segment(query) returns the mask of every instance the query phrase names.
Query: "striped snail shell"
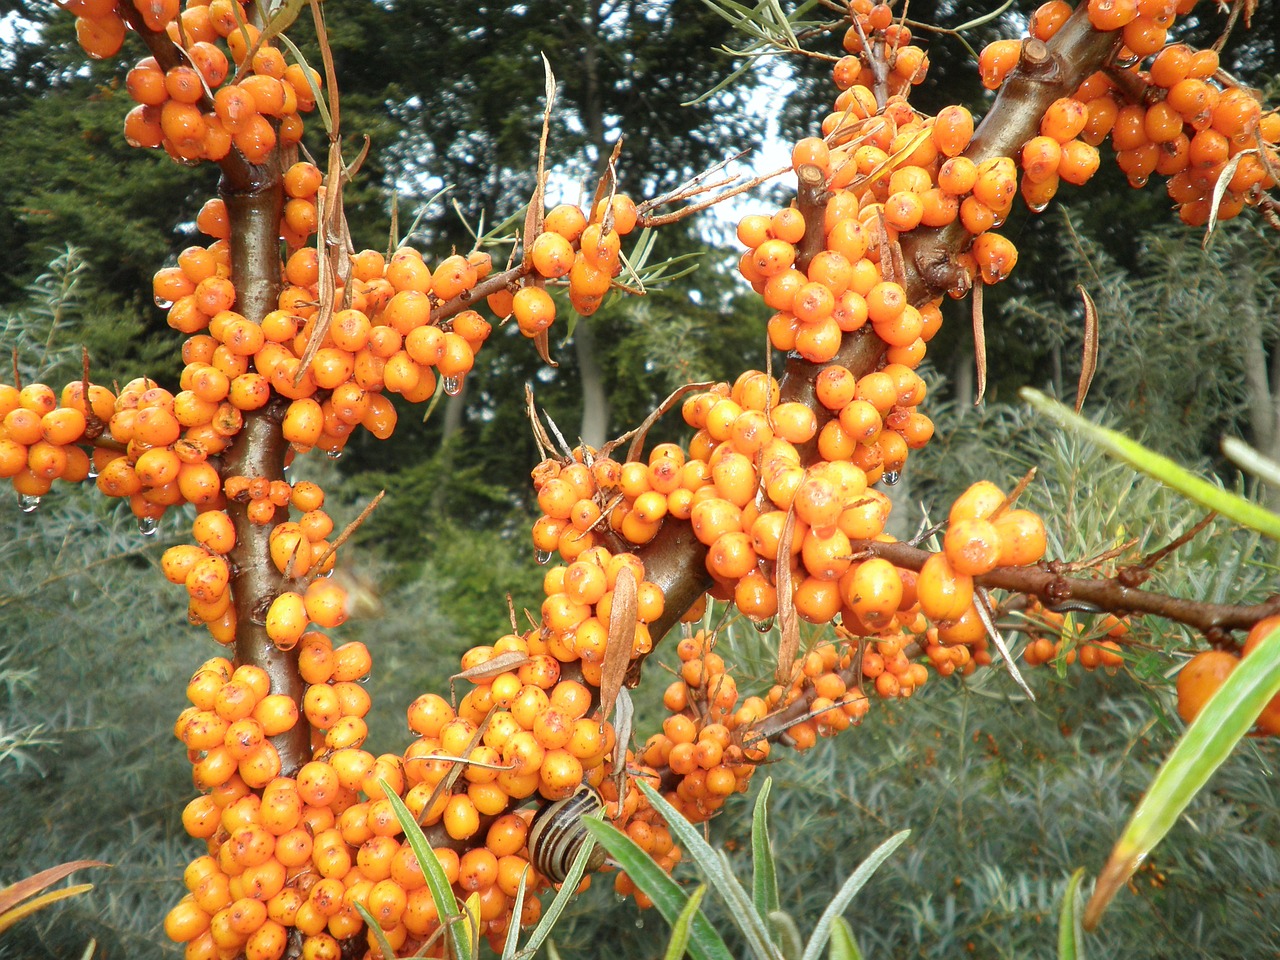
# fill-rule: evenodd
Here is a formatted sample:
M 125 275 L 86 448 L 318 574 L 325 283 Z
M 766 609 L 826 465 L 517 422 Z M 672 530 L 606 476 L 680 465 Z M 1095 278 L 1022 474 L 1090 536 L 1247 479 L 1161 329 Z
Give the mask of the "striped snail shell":
M 563 883 L 574 860 L 584 844 L 592 844 L 592 850 L 587 863 L 587 872 L 597 872 L 605 863 L 606 851 L 592 840 L 583 824 L 583 817 L 604 809 L 604 803 L 599 793 L 590 785 L 583 783 L 570 796 L 544 805 L 532 819 L 527 844 L 531 860 L 536 869 L 554 883 Z

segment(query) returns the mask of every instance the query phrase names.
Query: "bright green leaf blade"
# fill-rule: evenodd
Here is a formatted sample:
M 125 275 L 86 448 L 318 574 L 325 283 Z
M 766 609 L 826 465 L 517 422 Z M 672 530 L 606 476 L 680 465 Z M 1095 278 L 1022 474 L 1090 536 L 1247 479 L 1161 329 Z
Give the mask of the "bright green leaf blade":
M 751 838 L 753 866 L 752 898 L 758 913 L 763 917 L 767 918 L 780 907 L 777 885 L 776 866 L 769 837 L 767 803 L 771 788 L 771 778 L 766 778 L 757 797 L 754 807 Z M 776 942 L 776 930 L 770 922 L 770 934 Z
M 649 896 L 660 913 L 669 924 L 674 924 L 680 915 L 688 898 L 681 887 L 633 841 L 610 824 L 584 820 L 586 828 L 628 874 L 639 890 Z M 699 911 L 692 920 L 688 953 L 696 960 L 735 960 L 715 929 Z
M 1086 960 L 1083 945 L 1083 932 L 1081 924 L 1081 912 L 1083 903 L 1080 887 L 1084 874 L 1084 868 L 1079 868 L 1072 874 L 1065 892 L 1059 918 L 1058 943 L 1058 960 Z
M 801 960 L 817 960 L 827 943 L 835 919 L 839 917 L 852 899 L 871 877 L 878 868 L 911 834 L 911 830 L 903 830 L 882 843 L 866 857 L 852 873 L 820 917 Z
M 1113 455 L 1207 508 L 1274 539 L 1280 540 L 1280 516 L 1211 483 L 1116 431 L 1096 425 L 1033 388 L 1023 388 L 1019 393 L 1031 406 L 1069 430 L 1083 435 Z
M 365 905 L 357 900 L 353 903 L 358 912 L 364 920 L 368 928 L 378 945 L 384 958 L 397 956 L 387 939 L 384 931 Z
M 732 918 L 743 934 L 749 948 L 762 960 L 782 960 L 780 953 L 769 937 L 764 920 L 755 909 L 746 892 L 727 864 L 701 835 L 695 827 L 679 814 L 659 793 L 646 783 L 638 780 L 637 785 L 664 819 L 669 829 L 729 908 Z
M 502 953 L 503 960 L 513 960 L 517 952 L 518 939 L 520 924 L 514 920 L 520 917 L 523 909 L 523 904 L 527 889 L 527 883 L 531 867 L 526 866 L 522 871 L 511 913 L 514 922 L 509 923 Z
M 691 926 L 698 913 L 699 908 L 706 891 L 706 885 L 699 885 L 692 894 L 672 927 L 672 932 L 663 960 L 681 960 L 686 954 L 690 938 Z
M 828 960 L 863 960 L 861 952 L 848 922 L 842 917 L 837 917 L 832 926 L 828 956 Z
M 804 948 L 804 942 L 796 923 L 789 913 L 783 910 L 775 910 L 765 917 L 772 925 L 776 933 L 774 941 L 784 957 L 797 957 L 801 955 Z
M 449 881 L 425 836 L 413 816 L 396 793 L 390 789 L 385 780 L 380 779 L 379 783 L 422 869 L 440 918 L 459 917 L 448 924 L 458 960 L 472 960 L 471 941 L 466 922 L 461 916 L 461 911 Z
M 0 915 L 0 934 L 22 919 L 56 902 L 85 893 L 93 888 L 93 884 L 85 883 L 64 888 L 43 894 L 29 901 L 11 909 Z
M 593 851 L 593 844 L 584 843 L 574 859 L 558 892 L 550 905 L 545 911 L 526 944 L 517 956 L 525 957 L 532 956 L 550 934 L 554 926 L 572 898 L 576 895 L 577 888 L 586 871 L 588 861 Z M 595 818 L 583 818 L 584 823 L 594 822 Z
M 1161 767 L 1105 865 L 1084 914 L 1083 928 L 1093 930 L 1113 897 L 1174 824 L 1182 812 L 1253 725 L 1262 709 L 1280 690 L 1280 626 L 1267 634 L 1253 651 L 1238 664 L 1193 721 Z

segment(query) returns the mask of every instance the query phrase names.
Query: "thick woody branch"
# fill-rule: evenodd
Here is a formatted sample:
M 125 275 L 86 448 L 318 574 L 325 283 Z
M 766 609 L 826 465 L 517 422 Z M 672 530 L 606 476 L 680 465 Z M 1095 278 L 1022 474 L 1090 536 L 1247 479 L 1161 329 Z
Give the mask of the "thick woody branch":
M 295 652 L 280 650 L 267 635 L 263 619 L 270 602 L 288 586 L 271 561 L 269 546 L 270 525 L 250 523 L 247 505 L 230 500 L 226 508 L 235 526 L 236 544 L 229 556 L 232 567 L 231 587 L 237 620 L 235 648 L 236 663 L 260 666 L 270 677 L 272 693 L 288 695 L 301 706 L 304 691 Z M 275 166 L 254 168 L 275 176 L 247 191 L 224 176 L 221 190 L 231 226 L 232 279 L 235 283 L 238 313 L 257 323 L 276 306 L 281 288 L 279 228 L 283 194 L 278 170 Z M 287 447 L 281 428 L 286 401 L 276 396 L 266 407 L 245 414 L 243 428 L 223 457 L 222 475 L 283 479 Z M 272 740 L 281 758 L 283 775 L 292 775 L 310 759 L 310 728 L 302 716 L 293 729 Z
M 1122 42 L 1119 32 L 1099 32 L 1090 25 L 1085 4 L 1080 4 L 1073 14 L 1047 44 L 1037 39 L 1025 40 L 1019 64 L 1006 79 L 985 119 L 981 122 L 965 155 L 977 163 L 1000 156 L 1014 156 L 1024 143 L 1039 133 L 1040 120 L 1052 101 L 1068 96 L 1089 76 L 1103 66 Z M 908 274 L 905 286 L 911 303 L 918 305 L 954 290 L 962 294 L 967 288 L 967 278 L 962 280 L 954 256 L 968 247 L 971 238 L 958 219 L 944 228 L 919 228 L 900 237 Z

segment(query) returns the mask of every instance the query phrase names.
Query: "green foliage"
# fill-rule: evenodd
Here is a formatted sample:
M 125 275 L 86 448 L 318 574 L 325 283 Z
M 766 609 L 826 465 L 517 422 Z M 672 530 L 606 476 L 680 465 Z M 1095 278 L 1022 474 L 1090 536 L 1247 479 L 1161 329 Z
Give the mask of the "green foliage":
M 1061 235 L 1067 240 L 1063 254 L 1066 277 L 1084 286 L 1095 300 L 1100 316 L 1102 350 L 1091 396 L 1104 398 L 1125 427 L 1144 431 L 1144 442 L 1178 459 L 1194 457 L 1215 449 L 1221 433 L 1250 431 L 1251 390 L 1268 383 L 1269 359 L 1280 336 L 1280 317 L 1273 308 L 1280 295 L 1280 240 L 1259 225 L 1237 220 L 1220 226 L 1207 250 L 1200 249 L 1204 231 L 1163 227 L 1143 234 L 1135 246 L 1137 263 L 1131 269 L 1118 264 L 1102 245 L 1080 231 L 1077 218 L 1064 212 L 1059 218 Z M 1083 325 L 1079 298 L 1069 305 L 1031 296 L 1015 298 L 1007 306 L 1011 317 L 1032 341 L 1073 360 L 1080 355 Z

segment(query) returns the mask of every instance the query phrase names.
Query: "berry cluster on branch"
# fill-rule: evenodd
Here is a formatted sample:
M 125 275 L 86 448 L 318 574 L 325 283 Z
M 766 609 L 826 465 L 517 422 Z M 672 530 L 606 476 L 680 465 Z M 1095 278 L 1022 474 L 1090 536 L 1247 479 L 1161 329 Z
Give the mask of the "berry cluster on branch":
M 532 545 L 547 569 L 538 624 L 464 653 L 460 702 L 426 692 L 407 708 L 414 740 L 401 754 L 366 751 L 370 651 L 359 640 L 335 643 L 349 600 L 330 574 L 340 542 L 316 484 L 285 480 L 288 460 L 313 448 L 338 457 L 357 426 L 384 440 L 396 427 L 393 393 L 412 403 L 459 391 L 494 323 L 510 319 L 543 350 L 558 308 L 547 287 L 565 287 L 570 308 L 587 317 L 623 282 L 622 239 L 650 215 L 603 186 L 593 203 L 543 209 L 539 186 L 520 253 L 501 271 L 481 248 L 432 263 L 407 245 L 386 255 L 350 247 L 341 214 L 342 158 L 325 170 L 298 157 L 305 113 L 324 104 L 320 74 L 283 54 L 255 5 L 225 0 L 66 0 L 86 52 L 112 57 L 132 27 L 152 52 L 128 73 L 127 141 L 223 169 L 222 193 L 202 208 L 196 225 L 210 239 L 155 275 L 153 294 L 185 341 L 177 392 L 141 378 L 114 392 L 83 378 L 57 393 L 45 384 L 0 386 L 0 470 L 31 509 L 56 481 L 94 480 L 105 495 L 126 499 L 146 530 L 171 506 L 194 505 L 193 541 L 165 552 L 161 572 L 188 591 L 188 616 L 230 649 L 197 669 L 173 732 L 187 749 L 197 790 L 182 823 L 206 848 L 183 875 L 187 890 L 164 924 L 189 958 L 381 955 L 356 906 L 367 908 L 395 951 L 415 951 L 438 936 L 442 919 L 385 791 L 404 798 L 460 899 L 476 894 L 483 931 L 493 943 L 541 915 L 536 897 L 513 909 L 522 878 L 535 890 L 564 880 L 567 862 L 586 839 L 577 819 L 597 807 L 669 871 L 682 855 L 635 781 L 652 783 L 691 821 L 709 820 L 781 743 L 801 750 L 860 721 L 875 697 L 907 698 L 929 680 L 990 665 L 997 588 L 1039 598 L 1046 631 L 1056 605 L 1074 596 L 1115 611 L 1155 611 L 1217 632 L 1251 625 L 1276 610 L 1189 604 L 1102 579 L 1073 578 L 1045 562 L 1045 524 L 993 484 L 979 481 L 952 505 L 939 552 L 896 542 L 884 533 L 891 504 L 881 489 L 934 434 L 917 368 L 942 320 L 941 298 L 1005 279 L 1018 261 L 1015 244 L 996 232 L 1018 198 L 1040 212 L 1062 184 L 1084 185 L 1098 168 L 1107 135 L 1134 186 L 1160 172 L 1187 223 L 1270 204 L 1280 119 L 1218 69 L 1216 53 L 1165 44 L 1167 31 L 1195 0 L 1050 0 L 1033 14 L 1030 37 L 991 44 L 978 63 L 985 85 L 1000 92 L 981 125 L 959 105 L 927 117 L 907 102 L 929 59 L 888 5 L 855 0 L 832 77 L 837 94 L 816 135 L 794 144 L 795 204 L 742 219 L 740 271 L 770 311 L 769 346 L 788 354 L 781 377 L 757 370 L 683 395 L 687 443 L 578 449 L 547 457 L 532 471 L 539 509 Z M 711 631 L 685 631 L 661 731 L 631 750 L 629 723 L 611 708 L 674 623 L 699 617 L 706 595 L 782 632 L 773 687 L 742 692 Z M 1117 620 L 1107 640 L 1035 636 L 1022 653 L 1027 665 L 1076 656 L 1085 667 L 1118 667 L 1125 633 Z M 1189 715 L 1236 660 L 1216 650 L 1193 661 L 1178 697 Z M 800 650 L 797 620 L 833 625 L 834 637 Z M 614 888 L 647 901 L 620 872 Z M 1276 733 L 1274 703 L 1258 729 Z

